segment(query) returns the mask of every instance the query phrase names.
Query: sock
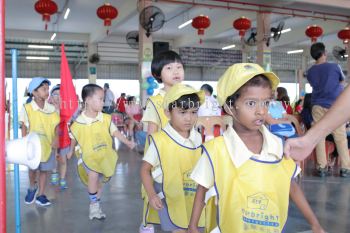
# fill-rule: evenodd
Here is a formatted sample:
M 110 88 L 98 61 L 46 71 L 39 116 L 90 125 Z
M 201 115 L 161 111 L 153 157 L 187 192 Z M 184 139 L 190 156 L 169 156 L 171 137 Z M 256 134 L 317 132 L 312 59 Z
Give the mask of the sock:
M 37 190 L 37 184 L 35 181 L 34 185 L 30 185 L 29 190 L 34 191 L 36 188 Z
M 97 196 L 97 192 L 93 193 L 89 193 L 89 198 L 91 203 L 96 203 L 98 201 Z

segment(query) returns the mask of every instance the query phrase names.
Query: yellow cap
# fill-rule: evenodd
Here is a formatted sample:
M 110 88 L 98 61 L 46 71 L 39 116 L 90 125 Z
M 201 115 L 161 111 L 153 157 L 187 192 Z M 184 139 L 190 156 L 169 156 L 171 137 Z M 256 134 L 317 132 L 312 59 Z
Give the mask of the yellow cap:
M 220 106 L 223 106 L 227 98 L 233 94 L 241 87 L 252 78 L 257 75 L 263 75 L 270 80 L 273 90 L 276 89 L 279 83 L 279 78 L 272 72 L 266 72 L 262 67 L 257 64 L 251 63 L 238 63 L 229 67 L 225 72 L 220 78 L 217 85 L 217 94 L 218 94 L 217 98 Z
M 164 97 L 163 103 L 163 107 L 164 109 L 168 109 L 170 103 L 174 102 L 182 96 L 185 95 L 193 94 L 197 94 L 199 98 L 200 104 L 200 105 L 204 103 L 205 99 L 205 95 L 204 91 L 199 91 L 195 89 L 189 85 L 179 83 L 174 85 L 167 91 L 167 92 Z

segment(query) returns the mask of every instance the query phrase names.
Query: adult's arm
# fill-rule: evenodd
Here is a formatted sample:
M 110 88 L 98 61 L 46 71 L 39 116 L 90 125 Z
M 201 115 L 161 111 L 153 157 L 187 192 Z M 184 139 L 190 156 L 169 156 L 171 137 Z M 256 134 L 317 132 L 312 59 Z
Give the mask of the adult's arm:
M 332 131 L 350 119 L 350 86 L 348 86 L 339 97 L 322 119 L 312 126 L 310 130 L 302 137 L 290 139 L 287 140 L 284 147 L 284 152 L 287 157 L 291 157 L 296 160 L 302 160 L 306 158 L 310 154 L 312 150 L 321 139 L 326 137 Z

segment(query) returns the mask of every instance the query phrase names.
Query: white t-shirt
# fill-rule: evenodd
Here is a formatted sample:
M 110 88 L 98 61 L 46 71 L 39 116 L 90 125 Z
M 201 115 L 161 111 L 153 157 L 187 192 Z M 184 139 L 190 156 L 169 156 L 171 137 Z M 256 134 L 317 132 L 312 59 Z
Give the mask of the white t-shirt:
M 169 123 L 162 129 L 166 132 L 179 144 L 184 146 L 193 148 L 194 147 L 199 147 L 202 143 L 201 135 L 193 128 L 190 132 L 190 134 L 188 138 L 186 138 L 182 137 Z M 155 171 L 160 165 L 158 154 L 156 147 L 152 141 L 151 141 L 150 145 L 144 156 L 143 161 L 145 161 L 152 165 L 152 167 L 153 167 Z M 154 177 L 154 180 L 159 183 L 162 183 L 162 174 L 157 175 L 159 176 Z
M 218 101 L 212 96 L 205 96 L 205 101 L 199 108 L 198 112 L 198 116 L 220 116 L 221 114 L 221 108 L 219 105 Z

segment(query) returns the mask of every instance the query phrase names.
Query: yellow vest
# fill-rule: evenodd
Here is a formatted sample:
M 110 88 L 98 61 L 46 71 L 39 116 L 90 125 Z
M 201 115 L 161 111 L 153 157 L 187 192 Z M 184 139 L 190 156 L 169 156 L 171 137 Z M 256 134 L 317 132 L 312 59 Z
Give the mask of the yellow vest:
M 296 170 L 296 165 L 293 160 L 282 159 L 275 162 L 265 162 L 254 159 L 251 159 L 238 168 L 235 167 L 227 150 L 223 137 L 221 136 L 204 144 L 204 149 L 203 153 L 207 155 L 210 161 L 213 170 L 214 178 L 214 186 L 216 190 L 218 204 L 215 213 L 210 214 L 211 218 L 218 219 L 216 223 L 222 233 L 249 233 L 266 232 L 281 233 L 288 216 L 289 194 L 291 180 Z M 209 232 L 215 228 L 213 219 L 209 219 L 206 223 L 206 232 Z M 215 198 L 211 198 L 212 203 Z
M 146 106 L 151 103 L 154 107 L 157 113 L 159 121 L 160 121 L 160 125 L 158 125 L 158 131 L 162 131 L 160 130 L 165 127 L 169 120 L 165 114 L 163 107 L 163 98 L 165 98 L 161 95 L 159 94 L 155 96 L 150 96 L 147 101 Z M 143 185 L 141 185 L 141 196 L 143 199 L 147 196 L 144 189 Z M 144 152 L 146 152 L 148 150 L 149 144 L 149 138 L 147 138 L 145 144 L 144 148 Z M 147 210 L 145 207 L 143 210 L 144 215 L 145 214 Z
M 41 162 L 47 162 L 50 158 L 52 147 L 52 143 L 55 137 L 55 129 L 59 122 L 59 116 L 56 111 L 49 113 L 45 113 L 39 110 L 35 111 L 30 103 L 24 105 L 25 110 L 27 114 L 29 123 L 29 132 L 34 132 L 38 134 L 41 142 Z
M 163 130 L 152 135 L 151 139 L 157 149 L 160 162 L 160 166 L 163 176 L 162 190 L 171 221 L 175 225 L 181 228 L 188 229 L 189 221 L 191 216 L 194 199 L 197 187 L 197 184 L 189 177 L 194 167 L 201 155 L 201 148 L 191 148 L 183 146 L 175 141 Z M 158 213 L 148 205 L 147 194 L 144 200 L 146 205 L 146 215 L 144 215 L 145 221 L 147 223 L 159 223 Z M 204 214 L 203 214 L 199 225 L 203 227 L 204 225 Z
M 102 121 L 97 120 L 91 124 L 87 124 L 76 121 L 71 125 L 70 129 L 75 139 L 79 145 L 82 151 L 82 161 L 86 167 L 93 171 L 104 175 L 104 179 L 105 181 L 112 177 L 115 172 L 116 163 L 117 163 L 118 156 L 116 152 L 113 148 L 113 141 L 110 132 L 111 116 L 107 114 L 103 114 Z M 78 173 L 80 178 L 83 183 L 87 185 L 88 178 L 85 170 L 82 163 L 78 163 Z
M 159 95 L 149 97 L 147 101 L 147 104 L 150 103 L 153 105 L 157 113 L 160 123 L 160 125 L 158 125 L 158 131 L 165 127 L 169 120 L 165 114 L 163 106 L 163 101 L 164 97 L 162 95 L 158 94 Z

